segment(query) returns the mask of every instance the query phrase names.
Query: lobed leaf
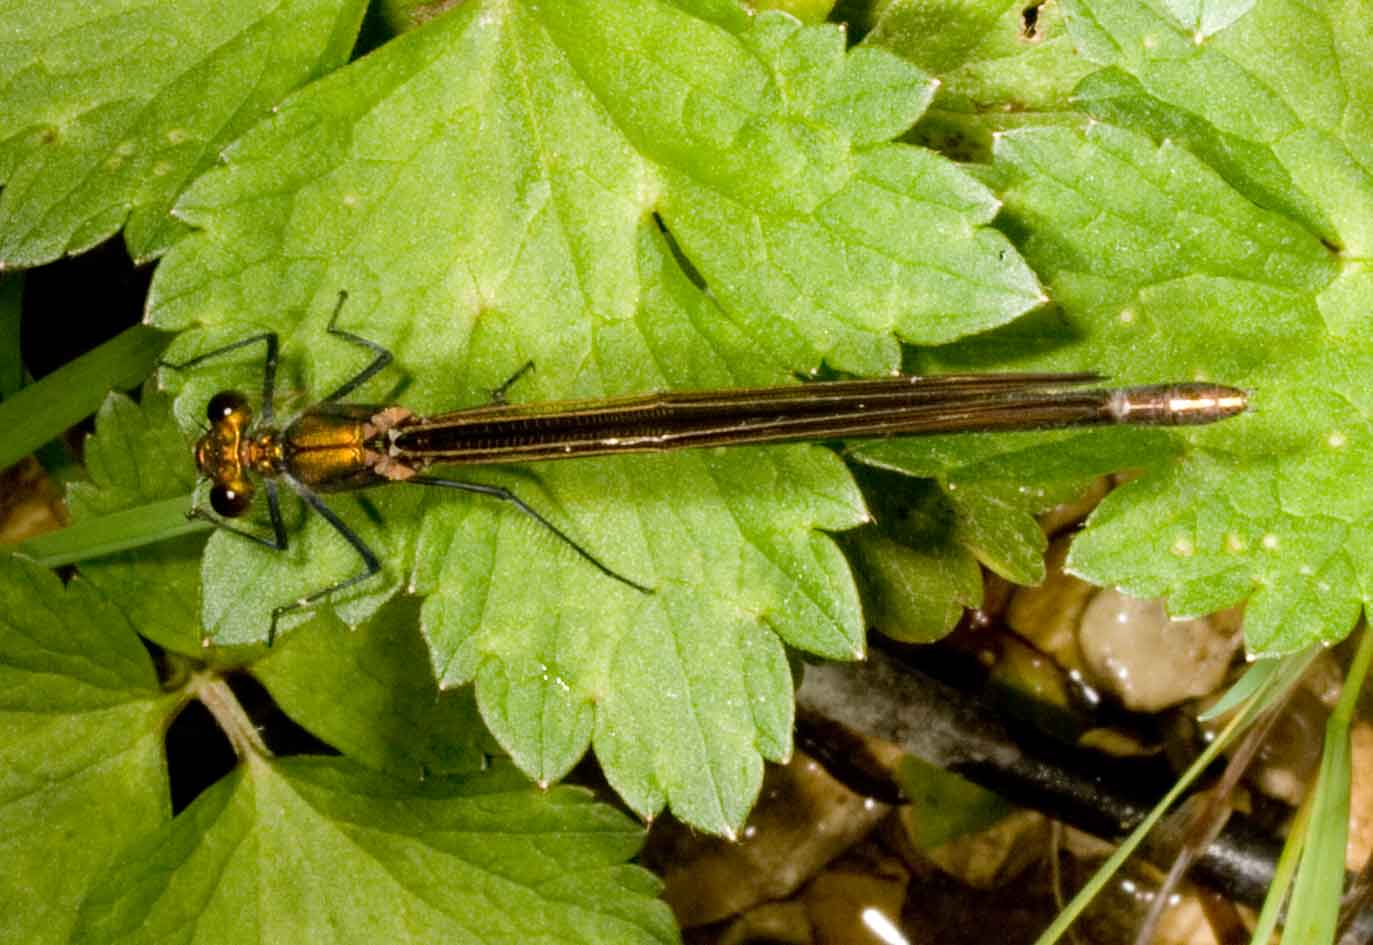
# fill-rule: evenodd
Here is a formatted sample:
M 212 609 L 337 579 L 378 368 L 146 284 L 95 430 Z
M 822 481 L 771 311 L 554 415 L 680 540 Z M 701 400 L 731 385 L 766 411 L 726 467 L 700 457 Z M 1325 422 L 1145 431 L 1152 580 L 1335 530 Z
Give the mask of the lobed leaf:
M 1037 281 L 990 222 L 997 200 L 950 162 L 888 140 L 918 118 L 932 90 L 924 75 L 877 49 L 844 50 L 842 32 L 776 15 L 694 17 L 667 3 L 639 0 L 622 5 L 466 3 L 300 92 L 226 152 L 226 166 L 199 179 L 176 208 L 199 231 L 169 254 L 153 285 L 152 321 L 187 331 L 172 353 L 179 358 L 270 328 L 283 336 L 283 385 L 329 390 L 359 368 L 364 353 L 321 333 L 339 289 L 351 293 L 340 323 L 393 349 L 408 378 L 404 401 L 420 412 L 480 403 L 528 360 L 536 367 L 509 391 L 513 399 L 601 396 L 660 388 L 782 383 L 821 364 L 874 372 L 895 367 L 898 339 L 940 343 L 1009 320 L 1041 299 Z M 847 564 L 823 530 L 849 528 L 864 516 L 857 490 L 832 453 L 804 446 L 472 471 L 469 477 L 512 489 L 614 570 L 657 589 L 646 596 L 601 575 L 528 518 L 476 498 L 389 489 L 365 505 L 346 495 L 330 503 L 385 560 L 387 572 L 339 600 L 339 614 L 356 624 L 400 586 L 427 596 L 421 619 L 441 685 L 473 681 L 486 722 L 522 769 L 545 783 L 564 775 L 592 742 L 614 787 L 644 816 L 668 804 L 691 823 L 721 833 L 738 826 L 758 789 L 762 760 L 788 754 L 792 693 L 783 644 L 832 658 L 861 653 L 863 628 Z M 357 555 L 322 523 L 289 515 L 291 550 L 284 556 L 217 534 L 205 555 L 205 625 L 217 642 L 262 640 L 272 607 L 359 571 Z M 244 348 L 190 377 L 177 403 L 186 424 L 220 385 L 255 389 L 261 353 Z M 359 392 L 379 402 L 396 395 L 391 373 Z
M 94 434 L 86 439 L 83 452 L 90 482 L 73 482 L 68 486 L 67 504 L 75 524 L 90 523 L 110 514 L 148 508 L 152 503 L 181 496 L 181 521 L 190 508 L 188 496 L 195 484 L 195 473 L 185 438 L 171 413 L 171 398 L 149 391 L 138 405 L 121 393 L 108 394 L 96 416 Z M 199 560 L 205 544 L 204 534 L 190 534 L 81 563 L 83 579 L 102 591 L 111 605 L 119 608 L 141 635 L 170 650 L 195 657 L 203 656 L 200 610 Z
M 1337 5 L 1311 11 L 1282 3 L 1263 4 L 1202 41 L 1165 12 L 1138 4 L 1074 4 L 1085 50 L 1115 70 L 1083 82 L 1089 109 L 1109 100 L 1110 116 L 1156 135 L 1156 140 L 1100 123 L 1080 132 L 1039 130 L 1008 133 L 997 144 L 997 174 L 1005 186 L 1007 228 L 1048 285 L 1057 309 L 1014 328 L 940 354 L 943 363 L 966 366 L 1009 358 L 1023 367 L 1093 366 L 1125 381 L 1203 376 L 1250 389 L 1252 413 L 1218 428 L 1174 433 L 1178 459 L 1108 497 L 1074 546 L 1069 566 L 1089 579 L 1142 596 L 1168 595 L 1171 612 L 1184 617 L 1247 600 L 1246 633 L 1251 652 L 1276 655 L 1345 636 L 1368 597 L 1370 495 L 1359 484 L 1370 450 L 1366 313 L 1370 286 L 1363 252 L 1373 191 L 1367 123 L 1351 120 L 1368 100 L 1373 77 L 1364 66 L 1373 43 L 1365 25 L 1348 29 Z M 1106 81 L 1131 93 L 1098 97 Z
M 0 897 L 7 905 L 0 915 L 0 940 L 38 944 L 66 942 L 75 921 L 75 911 L 89 883 L 107 870 L 125 844 L 156 828 L 169 817 L 167 777 L 162 756 L 162 724 L 175 698 L 160 692 L 150 659 L 125 619 L 82 579 L 65 588 L 49 571 L 10 555 L 0 556 L 0 839 L 5 868 L 0 874 Z
M 167 0 L 133 5 L 125 0 L 95 0 L 79 3 L 5 3 L 6 38 L 0 45 L 0 157 L 0 268 L 30 266 L 91 248 L 123 227 L 131 256 L 141 261 L 160 255 L 186 231 L 168 213 L 182 187 L 214 162 L 221 148 L 248 128 L 293 88 L 344 61 L 366 4 L 351 0 L 255 0 L 225 5 L 198 0 Z
M 292 720 L 351 759 L 380 772 L 417 779 L 438 775 L 476 772 L 486 766 L 487 737 L 469 687 L 445 692 L 438 689 L 423 640 L 417 632 L 418 603 L 408 600 L 389 605 L 362 626 L 351 630 L 325 614 L 290 636 L 253 667 L 253 675 L 266 687 L 275 703 Z
M 464 780 L 434 779 L 421 787 L 388 780 L 340 760 L 303 758 L 269 763 L 257 759 L 208 790 L 171 823 L 132 846 L 107 872 L 82 905 L 72 940 L 86 945 L 164 941 L 171 937 L 227 943 L 272 941 L 367 942 L 673 942 L 677 938 L 666 906 L 654 899 L 658 884 L 648 873 L 624 863 L 640 844 L 641 831 L 624 817 L 572 788 L 538 793 L 504 769 Z

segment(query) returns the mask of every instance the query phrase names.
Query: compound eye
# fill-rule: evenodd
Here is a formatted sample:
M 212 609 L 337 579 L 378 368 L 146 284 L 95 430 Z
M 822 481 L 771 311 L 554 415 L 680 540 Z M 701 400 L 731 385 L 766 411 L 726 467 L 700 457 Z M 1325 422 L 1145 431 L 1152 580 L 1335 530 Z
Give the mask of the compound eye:
M 223 518 L 236 518 L 244 514 L 252 503 L 253 496 L 251 487 L 245 486 L 239 487 L 217 484 L 210 489 L 210 503 L 213 510 Z
M 235 391 L 222 391 L 211 398 L 207 406 L 207 414 L 209 421 L 213 424 L 235 413 L 247 411 L 248 405 L 247 399 L 242 393 Z

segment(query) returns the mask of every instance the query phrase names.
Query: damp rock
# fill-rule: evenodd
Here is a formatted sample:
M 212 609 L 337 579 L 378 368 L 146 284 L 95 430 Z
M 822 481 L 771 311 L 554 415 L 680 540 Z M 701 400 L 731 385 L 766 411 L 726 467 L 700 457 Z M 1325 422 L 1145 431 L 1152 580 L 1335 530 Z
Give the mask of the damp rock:
M 1246 776 L 1247 781 L 1262 794 L 1282 801 L 1294 807 L 1300 805 L 1319 766 L 1329 712 L 1316 693 L 1303 686 L 1295 691 L 1260 747 Z
M 666 819 L 653 827 L 644 856 L 645 864 L 658 871 L 665 881 L 664 897 L 681 925 L 688 928 L 715 922 L 745 912 L 758 904 L 790 896 L 829 863 L 864 838 L 890 810 L 890 806 L 856 794 L 834 779 L 814 760 L 797 751 L 789 765 L 768 767 L 759 801 L 737 841 L 702 836 Z
M 1065 537 L 1052 542 L 1045 556 L 1046 578 L 1039 586 L 1017 588 L 1011 597 L 1006 610 L 1006 624 L 1041 652 L 1050 656 L 1061 666 L 1070 671 L 1082 669 L 1082 659 L 1078 650 L 1077 629 L 1082 615 L 1096 590 L 1093 586 L 1066 573 L 1062 568 L 1070 545 Z
M 1115 590 L 1103 590 L 1095 595 L 1083 610 L 1078 632 L 1078 646 L 1089 673 L 1102 688 L 1113 693 L 1127 707 L 1135 711 L 1154 712 L 1209 693 L 1221 685 L 1242 640 L 1237 612 L 1229 611 L 1201 619 L 1170 620 L 1161 600 L 1131 598 Z
M 802 897 L 812 924 L 817 945 L 882 945 L 893 941 L 893 933 L 900 934 L 901 920 L 910 874 L 900 860 L 893 856 L 873 857 L 850 857 L 828 868 L 807 885 Z

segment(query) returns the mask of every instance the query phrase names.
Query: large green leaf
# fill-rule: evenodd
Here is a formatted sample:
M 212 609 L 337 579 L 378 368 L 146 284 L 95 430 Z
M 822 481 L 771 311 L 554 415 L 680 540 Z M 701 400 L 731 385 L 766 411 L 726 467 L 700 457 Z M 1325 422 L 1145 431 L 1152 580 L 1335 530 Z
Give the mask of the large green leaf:
M 842 32 L 777 15 L 692 17 L 663 2 L 465 4 L 303 91 L 226 152 L 226 166 L 200 179 L 177 208 L 199 231 L 169 254 L 153 285 L 152 318 L 160 327 L 191 328 L 171 357 L 203 352 L 269 327 L 283 335 L 282 383 L 324 392 L 361 367 L 366 353 L 322 332 L 339 289 L 351 293 L 340 323 L 390 347 L 408 378 L 403 399 L 419 412 L 479 403 L 529 359 L 536 367 L 509 391 L 518 400 L 610 395 L 659 388 L 784 382 L 821 364 L 872 373 L 897 366 L 897 339 L 939 344 L 1007 321 L 1039 302 L 1039 286 L 1003 237 L 987 227 L 998 202 L 954 165 L 927 152 L 886 142 L 917 119 L 932 90 L 923 74 L 878 49 L 844 50 Z M 833 658 L 860 654 L 863 628 L 848 567 L 824 529 L 845 529 L 863 519 L 862 501 L 839 460 L 823 449 L 805 446 L 476 471 L 470 476 L 513 489 L 615 570 L 657 590 L 646 596 L 602 575 L 530 519 L 485 500 L 396 488 L 373 496 L 378 518 L 347 496 L 332 505 L 384 557 L 387 572 L 339 598 L 339 614 L 357 623 L 400 585 L 428 596 L 422 619 L 441 684 L 473 682 L 487 723 L 521 767 L 543 782 L 561 777 L 593 742 L 611 782 L 642 815 L 668 804 L 692 824 L 723 832 L 739 825 L 758 788 L 762 761 L 789 752 L 792 689 L 783 644 Z M 356 554 L 320 520 L 295 528 L 284 556 L 223 534 L 211 539 L 205 562 L 205 625 L 219 643 L 263 639 L 272 607 L 358 571 Z M 177 403 L 188 424 L 218 385 L 257 389 L 261 351 L 253 345 L 193 373 Z M 362 399 L 394 395 L 398 371 L 368 384 Z
M 7 907 L 0 919 L 0 938 L 7 942 L 323 941 L 670 942 L 676 938 L 668 908 L 656 900 L 657 880 L 626 862 L 639 849 L 643 828 L 579 789 L 538 790 L 504 762 L 464 776 L 386 778 L 339 757 L 276 761 L 264 756 L 254 730 L 224 681 L 203 669 L 177 675 L 173 691 L 162 692 L 147 652 L 118 608 L 80 578 L 66 588 L 49 572 L 11 555 L 0 558 L 0 844 L 6 866 L 0 886 Z M 162 740 L 169 721 L 192 692 L 212 703 L 222 725 L 251 727 L 235 733 L 244 756 L 235 772 L 208 789 L 172 820 Z M 393 768 L 407 736 L 387 727 L 389 719 L 406 713 L 406 693 L 379 698 L 377 689 L 354 685 L 360 692 L 336 694 L 333 714 L 294 692 L 281 695 L 309 724 L 369 705 L 370 736 L 353 739 L 363 757 L 388 737 Z M 477 737 L 472 711 L 460 729 L 451 699 L 447 710 L 409 705 L 409 721 L 430 730 L 408 735 L 415 747 L 436 734 L 447 739 L 438 752 L 413 754 L 432 769 L 457 767 L 460 739 Z M 356 651 L 390 637 L 408 656 L 374 653 L 373 669 L 397 684 L 412 682 L 425 657 L 417 645 L 403 645 L 392 623 L 362 628 Z M 272 659 L 313 668 L 295 641 Z
M 213 942 L 218 944 L 274 942 L 360 943 L 672 942 L 677 939 L 667 907 L 654 899 L 657 880 L 624 862 L 641 843 L 642 831 L 623 816 L 571 788 L 539 793 L 507 768 L 464 780 L 434 779 L 420 786 L 393 782 L 338 759 L 297 759 L 271 763 L 255 758 L 202 795 L 174 821 L 131 847 L 108 871 L 83 903 L 71 941 L 89 945 L 109 943 Z
M 162 726 L 175 698 L 160 692 L 151 662 L 122 615 L 81 579 L 66 588 L 50 572 L 10 555 L 0 556 L 0 856 L 6 867 L 0 871 L 0 940 L 31 945 L 67 942 L 77 908 L 89 884 L 106 869 L 125 844 L 161 825 L 170 816 L 167 778 L 162 757 Z
M 131 255 L 140 261 L 160 254 L 185 231 L 168 213 L 184 184 L 214 162 L 221 148 L 257 121 L 290 90 L 346 59 L 365 5 L 357 0 L 242 0 L 228 4 L 191 0 L 32 3 L 21 0 L 0 7 L 6 27 L 0 62 L 0 268 L 29 266 L 90 248 L 124 227 Z
M 1373 446 L 1369 379 L 1373 370 L 1367 316 L 1373 296 L 1367 258 L 1373 213 L 1373 125 L 1365 118 L 1373 93 L 1373 37 L 1365 18 L 1339 6 L 1265 3 L 1209 34 L 1144 4 L 1075 3 L 1082 47 L 1110 67 L 1081 84 L 1079 104 L 1154 137 L 1096 123 L 1084 131 L 1028 130 L 1004 134 L 995 153 L 1005 192 L 1007 225 L 1047 285 L 1057 307 L 1014 328 L 939 354 L 943 364 L 1093 365 L 1125 381 L 1202 376 L 1250 388 L 1254 409 L 1249 416 L 1217 428 L 1173 434 L 1179 459 L 1108 497 L 1072 550 L 1069 566 L 1095 582 L 1119 585 L 1139 596 L 1168 595 L 1173 614 L 1192 615 L 1247 600 L 1246 633 L 1251 651 L 1276 655 L 1345 636 L 1369 596 L 1373 567 L 1369 528 L 1373 496 L 1362 484 Z

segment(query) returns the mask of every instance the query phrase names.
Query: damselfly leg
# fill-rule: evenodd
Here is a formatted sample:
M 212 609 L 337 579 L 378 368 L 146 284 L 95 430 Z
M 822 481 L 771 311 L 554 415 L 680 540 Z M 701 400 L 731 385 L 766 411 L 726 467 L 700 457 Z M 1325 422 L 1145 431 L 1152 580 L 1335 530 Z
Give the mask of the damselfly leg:
M 532 507 L 504 487 L 416 474 L 416 467 L 388 461 L 382 436 L 400 418 L 411 416 L 402 408 L 374 408 L 338 403 L 390 364 L 393 355 L 384 347 L 336 325 L 348 294 L 342 291 L 326 328 L 328 333 L 370 351 L 372 358 L 367 365 L 281 430 L 273 425 L 279 343 L 276 333 L 262 332 L 181 362 L 163 362 L 166 367 L 182 370 L 254 344 L 264 344 L 262 407 L 256 421 L 244 396 L 225 391 L 212 398 L 207 410 L 211 427 L 196 446 L 196 460 L 203 476 L 211 480 L 210 503 L 214 516 L 196 504 L 187 515 L 210 521 L 218 527 L 278 551 L 288 550 L 288 538 L 280 508 L 278 480 L 283 482 L 348 542 L 364 563 L 361 571 L 273 609 L 267 639 L 273 643 L 280 618 L 375 576 L 383 567 L 374 550 L 323 500 L 321 493 L 343 491 L 395 481 L 446 488 L 489 497 L 507 503 L 545 528 L 601 572 L 643 593 L 652 590 L 615 572 Z M 226 522 L 246 514 L 252 503 L 255 476 L 263 479 L 272 529 L 269 538 Z M 493 394 L 497 398 L 531 367 L 529 363 Z

